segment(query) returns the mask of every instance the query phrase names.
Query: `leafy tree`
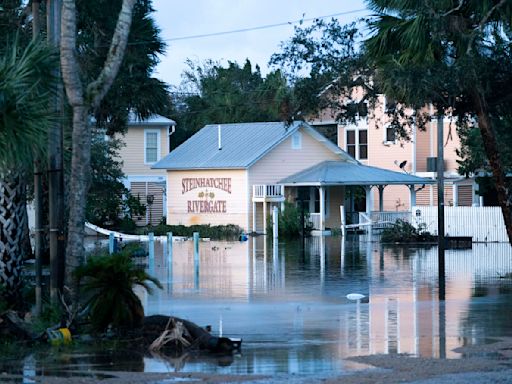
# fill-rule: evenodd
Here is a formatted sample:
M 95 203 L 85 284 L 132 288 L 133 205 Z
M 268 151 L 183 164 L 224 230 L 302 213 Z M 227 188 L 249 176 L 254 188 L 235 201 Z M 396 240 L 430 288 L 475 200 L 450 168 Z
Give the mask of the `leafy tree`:
M 144 215 L 146 210 L 145 206 L 137 199 L 131 195 L 129 191 L 124 185 L 122 180 L 125 176 L 122 170 L 122 161 L 119 160 L 118 152 L 121 145 L 123 145 L 120 140 L 113 139 L 105 140 L 104 135 L 93 135 L 93 140 L 91 148 L 91 166 L 92 170 L 91 185 L 87 199 L 86 216 L 87 221 L 100 226 L 118 226 L 124 216 L 129 221 L 132 215 Z
M 17 39 L 9 43 L 9 48 L 1 51 L 0 62 L 0 259 L 0 284 L 5 288 L 4 293 L 8 302 L 15 305 L 18 301 L 21 284 L 21 271 L 23 230 L 26 223 L 26 186 L 27 174 L 31 174 L 31 168 L 34 157 L 41 153 L 46 144 L 46 132 L 55 117 L 48 108 L 48 102 L 55 79 L 52 73 L 57 64 L 56 55 L 40 41 L 30 43 L 23 49 Z
M 253 70 L 252 65 L 248 59 L 243 66 L 233 62 L 229 62 L 227 68 L 211 61 L 207 62 L 202 66 L 189 62 L 189 70 L 184 73 L 184 82 L 174 101 L 174 105 L 177 114 L 176 119 L 181 128 L 173 137 L 173 146 L 177 146 L 206 124 L 219 123 L 249 122 L 264 121 L 276 121 L 282 119 L 290 93 L 286 80 L 279 70 L 270 73 L 264 78 L 261 74 L 258 66 Z
M 498 201 L 502 211 L 510 242 L 512 242 L 512 213 L 510 205 L 511 191 L 506 179 L 501 150 L 496 137 L 496 124 L 511 113 L 511 102 L 509 89 L 502 85 L 512 83 L 511 32 L 512 4 L 508 0 L 494 1 L 480 1 L 474 0 L 423 2 L 372 0 L 368 4 L 377 14 L 369 21 L 373 36 L 365 42 L 368 53 L 377 69 L 378 77 L 376 81 L 380 83 L 385 93 L 408 105 L 420 105 L 432 102 L 440 114 L 448 112 L 457 117 L 459 127 L 469 127 L 476 120 L 482 138 L 482 142 L 496 186 Z
M 366 116 L 368 105 L 373 105 L 379 90 L 373 80 L 374 72 L 360 46 L 362 35 L 358 28 L 356 23 L 341 25 L 337 19 L 326 20 L 318 19 L 309 26 L 303 26 L 295 27 L 294 37 L 282 44 L 281 51 L 271 56 L 270 64 L 281 67 L 293 83 L 293 105 L 291 109 L 294 118 L 308 118 L 317 114 L 321 111 L 330 111 L 334 119 L 341 122 L 354 121 L 357 116 Z M 363 91 L 358 93 L 354 90 Z

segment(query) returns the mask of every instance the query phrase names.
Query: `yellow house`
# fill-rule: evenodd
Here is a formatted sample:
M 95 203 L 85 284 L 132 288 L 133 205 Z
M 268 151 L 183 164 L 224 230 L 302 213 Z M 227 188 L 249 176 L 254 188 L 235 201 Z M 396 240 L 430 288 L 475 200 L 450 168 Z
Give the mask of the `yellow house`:
M 345 187 L 355 185 L 369 186 L 394 184 L 417 185 L 429 184 L 431 180 L 392 171 L 366 166 L 345 152 L 308 124 L 303 122 L 294 122 L 288 125 L 282 122 L 252 123 L 212 125 L 206 126 L 160 161 L 153 165 L 152 170 L 167 171 L 167 224 L 175 225 L 209 224 L 213 225 L 236 224 L 248 231 L 265 232 L 264 217 L 268 216 L 273 205 L 281 207 L 285 200 L 292 202 L 300 200 L 309 212 L 315 228 L 321 230 L 341 226 L 340 207 L 345 205 Z M 410 188 L 412 197 L 416 189 Z
M 118 153 L 123 162 L 123 171 L 126 176 L 124 183 L 134 197 L 138 198 L 146 207 L 146 216 L 135 217 L 137 225 L 158 224 L 166 214 L 166 205 L 165 201 L 166 191 L 166 171 L 150 168 L 170 152 L 170 138 L 175 130 L 176 123 L 172 120 L 159 115 L 153 115 L 143 121 L 131 113 L 129 119 L 126 133 L 121 138 L 125 145 Z

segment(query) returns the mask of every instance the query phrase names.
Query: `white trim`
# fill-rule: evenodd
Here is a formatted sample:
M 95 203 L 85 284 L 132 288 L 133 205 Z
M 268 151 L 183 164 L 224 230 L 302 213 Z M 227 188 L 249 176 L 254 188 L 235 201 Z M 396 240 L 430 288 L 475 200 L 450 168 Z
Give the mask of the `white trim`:
M 165 174 L 163 175 L 126 175 L 126 179 L 130 182 L 161 182 L 165 181 L 166 183 L 167 178 Z
M 368 116 L 363 118 L 357 118 L 356 124 L 352 124 L 345 126 L 344 135 L 345 140 L 344 144 L 346 152 L 350 154 L 348 150 L 348 132 L 351 131 L 355 132 L 355 159 L 359 161 L 365 161 L 369 160 L 370 150 L 369 152 L 370 132 L 368 122 Z M 367 156 L 365 159 L 361 159 L 360 156 L 359 132 L 365 130 L 366 130 L 367 134 Z
M 146 165 L 150 165 L 154 164 L 160 160 L 161 158 L 161 130 L 159 129 L 144 129 L 144 164 Z M 148 162 L 147 159 L 146 149 L 147 147 L 147 134 L 149 134 L 150 133 L 156 133 L 157 135 L 157 151 L 156 160 L 153 162 Z

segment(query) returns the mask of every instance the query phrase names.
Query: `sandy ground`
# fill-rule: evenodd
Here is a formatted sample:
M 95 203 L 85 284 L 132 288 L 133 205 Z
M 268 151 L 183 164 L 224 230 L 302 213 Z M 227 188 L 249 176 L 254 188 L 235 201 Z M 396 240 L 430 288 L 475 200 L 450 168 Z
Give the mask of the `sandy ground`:
M 438 359 L 416 358 L 404 355 L 374 355 L 349 358 L 348 360 L 369 367 L 356 371 L 351 371 L 347 374 L 331 377 L 317 377 L 294 375 L 269 376 L 243 375 L 216 375 L 196 373 L 145 373 L 123 372 L 70 372 L 70 377 L 45 376 L 29 377 L 23 377 L 19 375 L 0 374 L 0 383 L 12 383 L 85 384 L 101 382 L 107 384 L 158 383 L 202 383 L 298 383 L 345 383 L 350 384 L 381 383 L 450 384 L 473 383 L 485 384 L 498 383 L 512 383 L 512 338 L 501 338 L 490 344 L 460 348 L 456 350 L 465 357 L 460 359 Z

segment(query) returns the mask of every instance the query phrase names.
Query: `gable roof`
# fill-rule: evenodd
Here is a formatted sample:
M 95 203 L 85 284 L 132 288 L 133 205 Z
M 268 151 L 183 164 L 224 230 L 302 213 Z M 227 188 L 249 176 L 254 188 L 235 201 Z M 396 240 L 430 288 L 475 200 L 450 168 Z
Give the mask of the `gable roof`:
M 263 122 L 259 123 L 241 123 L 214 125 L 207 125 L 153 166 L 152 169 L 184 170 L 191 169 L 244 169 L 248 168 L 264 156 L 274 148 L 301 128 L 319 142 L 343 159 L 357 163 L 354 159 L 306 123 L 302 122 L 294 122 L 288 125 L 282 122 Z M 222 149 L 219 149 L 219 126 L 220 132 Z
M 416 176 L 405 173 L 354 163 L 337 161 L 326 161 L 287 177 L 280 181 L 279 184 L 304 186 L 311 185 L 410 185 L 431 184 L 435 183 L 435 180 Z
M 172 120 L 157 114 L 151 114 L 148 118 L 144 119 L 140 119 L 135 113 L 129 111 L 128 118 L 128 126 L 176 126 L 176 121 Z

